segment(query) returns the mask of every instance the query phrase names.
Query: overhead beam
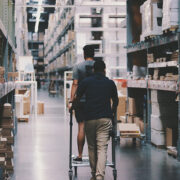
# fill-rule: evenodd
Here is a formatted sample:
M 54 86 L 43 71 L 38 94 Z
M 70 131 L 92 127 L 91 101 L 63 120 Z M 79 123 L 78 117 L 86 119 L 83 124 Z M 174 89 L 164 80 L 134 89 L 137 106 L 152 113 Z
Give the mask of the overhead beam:
M 36 19 L 29 19 L 29 22 L 36 22 Z M 45 20 L 41 19 L 40 18 L 39 22 L 45 22 Z
M 122 3 L 115 5 L 117 4 L 112 5 L 106 4 L 102 4 L 94 5 L 96 4 L 92 5 L 49 5 L 43 4 L 41 7 L 44 8 L 58 8 L 56 7 L 63 8 L 70 8 L 85 7 L 103 7 L 101 8 L 106 7 L 121 7 L 126 5 L 126 3 L 122 2 Z M 36 6 L 35 4 L 31 5 L 17 4 L 16 6 L 24 7 L 29 8 L 36 8 L 40 7 L 38 4 Z
M 28 11 L 28 13 L 33 14 L 33 13 L 37 13 L 37 11 Z M 41 14 L 48 14 L 48 12 L 41 12 Z

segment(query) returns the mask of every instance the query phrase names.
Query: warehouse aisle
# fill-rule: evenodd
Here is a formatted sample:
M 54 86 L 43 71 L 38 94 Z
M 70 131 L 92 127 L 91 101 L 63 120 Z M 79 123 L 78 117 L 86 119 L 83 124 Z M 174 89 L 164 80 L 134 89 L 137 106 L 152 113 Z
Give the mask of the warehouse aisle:
M 39 116 L 37 120 L 33 120 L 28 123 L 20 123 L 18 127 L 18 133 L 16 138 L 15 151 L 15 160 L 14 164 L 15 170 L 13 180 L 68 180 L 68 164 L 69 126 L 68 121 L 63 114 L 64 107 L 63 106 L 63 98 L 51 97 L 44 91 L 39 91 L 38 99 L 45 102 L 45 115 Z M 173 158 L 168 156 L 164 150 L 159 150 L 150 146 L 139 146 L 141 144 L 133 145 L 131 140 L 126 141 L 122 139 L 120 146 L 117 147 L 117 158 L 118 180 L 172 180 L 180 180 L 180 164 Z M 82 168 L 78 170 L 78 177 L 73 180 L 90 180 L 90 168 Z M 110 168 L 107 168 L 105 180 L 113 180 L 112 176 L 112 172 Z M 74 122 L 74 141 L 73 152 L 76 152 L 76 132 L 77 126 Z M 87 145 L 85 148 L 85 153 L 87 153 Z M 111 153 L 109 151 L 109 158 Z

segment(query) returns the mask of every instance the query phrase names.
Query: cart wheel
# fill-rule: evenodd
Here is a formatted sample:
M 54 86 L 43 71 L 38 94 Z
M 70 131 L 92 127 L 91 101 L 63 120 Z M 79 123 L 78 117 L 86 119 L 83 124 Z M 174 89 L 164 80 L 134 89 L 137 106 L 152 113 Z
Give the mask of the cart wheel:
M 73 176 L 73 172 L 71 168 L 69 171 L 69 177 L 72 177 Z
M 76 177 L 77 175 L 77 167 L 74 167 L 75 175 Z
M 115 169 L 113 169 L 113 172 L 114 180 L 117 180 L 117 170 Z
M 133 138 L 133 144 L 136 144 L 136 138 Z

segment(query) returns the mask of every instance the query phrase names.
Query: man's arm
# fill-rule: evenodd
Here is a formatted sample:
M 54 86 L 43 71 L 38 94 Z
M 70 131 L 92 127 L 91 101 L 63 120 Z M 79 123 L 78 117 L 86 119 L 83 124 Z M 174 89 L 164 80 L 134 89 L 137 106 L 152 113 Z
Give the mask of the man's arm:
M 76 93 L 78 86 L 78 80 L 73 80 L 73 82 L 71 90 L 71 101 L 70 99 L 71 103 L 75 98 Z
M 78 67 L 76 64 L 73 69 L 73 83 L 71 89 L 71 96 L 70 101 L 72 102 L 74 99 L 76 95 L 76 93 L 78 86 L 78 82 L 79 76 L 78 71 Z
M 111 96 L 113 104 L 112 102 L 112 107 L 113 117 L 114 115 L 113 120 L 116 114 L 118 103 L 119 100 L 118 97 L 117 89 L 115 84 L 112 80 L 112 92 Z
M 74 98 L 73 103 L 73 107 L 76 107 L 79 102 L 81 98 L 84 94 L 87 88 L 87 84 L 85 80 L 81 82 L 77 89 L 76 97 Z

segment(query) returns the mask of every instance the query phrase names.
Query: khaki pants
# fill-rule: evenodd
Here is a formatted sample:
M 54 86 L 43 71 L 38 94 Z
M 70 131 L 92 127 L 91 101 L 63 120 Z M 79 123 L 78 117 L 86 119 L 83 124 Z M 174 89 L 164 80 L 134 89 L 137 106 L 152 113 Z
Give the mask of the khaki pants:
M 92 175 L 95 176 L 101 175 L 103 178 L 105 174 L 105 169 L 107 157 L 107 154 L 108 142 L 110 138 L 110 133 L 109 133 L 112 127 L 112 123 L 110 118 L 102 118 L 100 119 L 85 121 L 85 131 L 87 139 L 89 155 L 90 164 L 92 172 Z

